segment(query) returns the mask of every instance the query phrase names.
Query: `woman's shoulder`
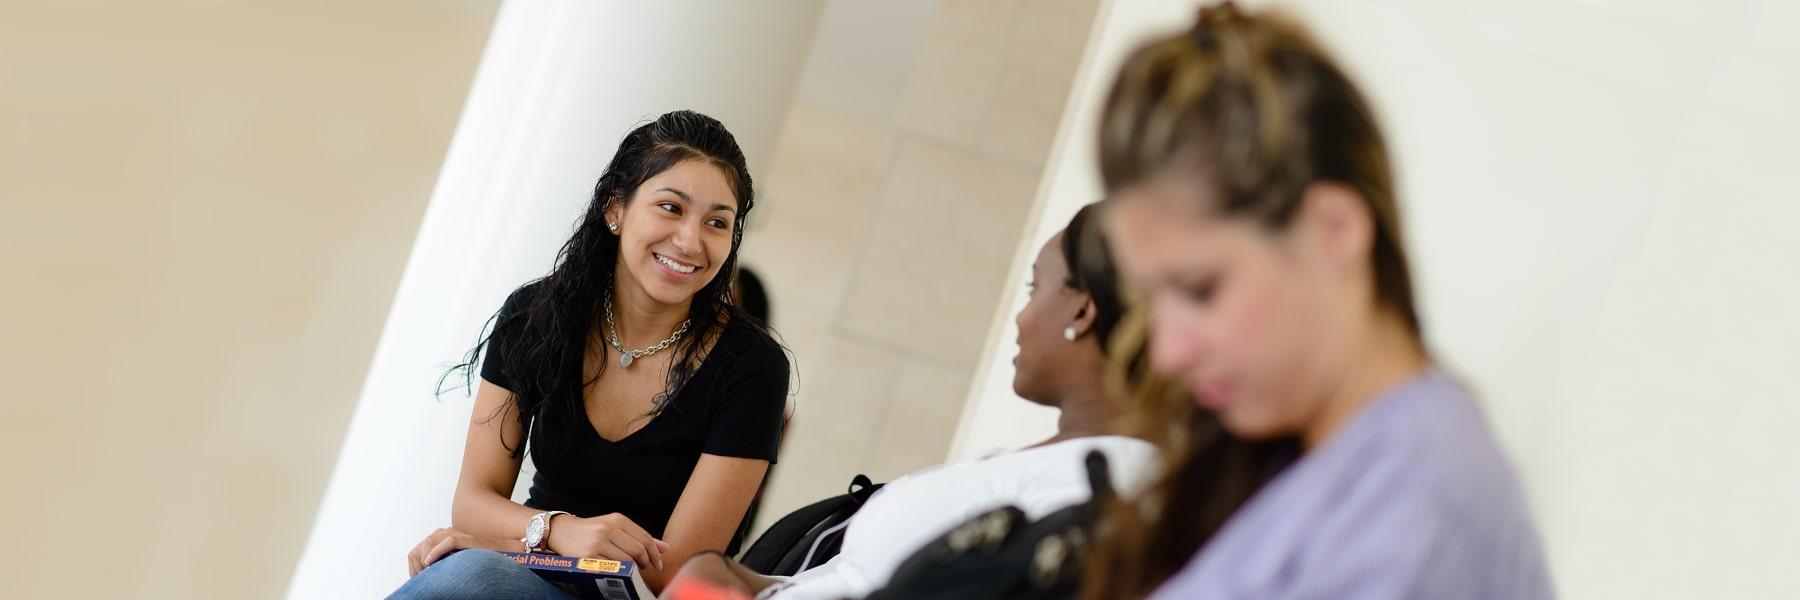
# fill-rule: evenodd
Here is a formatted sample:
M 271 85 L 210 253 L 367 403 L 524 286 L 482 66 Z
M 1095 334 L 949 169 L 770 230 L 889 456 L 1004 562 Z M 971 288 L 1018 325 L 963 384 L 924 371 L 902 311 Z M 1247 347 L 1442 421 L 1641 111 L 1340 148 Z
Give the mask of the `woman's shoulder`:
M 1093 435 L 1073 438 L 1025 450 L 1020 452 L 1034 451 L 1046 453 L 1063 454 L 1085 457 L 1089 452 L 1097 451 L 1103 453 L 1111 461 L 1123 460 L 1138 462 L 1153 459 L 1159 453 L 1153 444 L 1138 438 L 1122 435 Z
M 761 325 L 738 318 L 732 318 L 722 324 L 711 354 L 724 356 L 734 367 L 766 368 L 775 367 L 789 369 L 787 351 L 775 337 L 773 332 Z
M 1517 482 L 1509 461 L 1468 389 L 1454 378 L 1434 368 L 1389 394 L 1369 425 L 1364 455 L 1377 463 L 1371 470 L 1392 474 L 1397 484 L 1409 484 L 1419 493 L 1448 498 L 1454 504 L 1487 504 L 1516 496 Z
M 1049 445 L 1042 448 L 1055 448 L 1069 460 L 1085 466 L 1085 457 L 1092 452 L 1098 452 L 1104 456 L 1115 487 L 1128 492 L 1134 492 L 1142 488 L 1158 468 L 1160 453 L 1153 444 L 1137 438 L 1120 435 L 1099 435 L 1076 438 Z
M 524 312 L 531 302 L 544 286 L 544 280 L 540 278 L 529 281 L 515 288 L 504 300 L 497 315 L 503 319 L 513 317 Z
M 1529 513 L 1517 476 L 1465 387 L 1446 374 L 1432 370 L 1392 390 L 1351 427 L 1308 454 L 1278 486 L 1297 499 L 1315 503 L 1345 522 L 1374 522 L 1380 514 L 1390 518 L 1437 519 L 1456 524 L 1452 530 L 1470 533 L 1470 540 L 1487 539 L 1473 533 L 1491 534 L 1531 527 Z

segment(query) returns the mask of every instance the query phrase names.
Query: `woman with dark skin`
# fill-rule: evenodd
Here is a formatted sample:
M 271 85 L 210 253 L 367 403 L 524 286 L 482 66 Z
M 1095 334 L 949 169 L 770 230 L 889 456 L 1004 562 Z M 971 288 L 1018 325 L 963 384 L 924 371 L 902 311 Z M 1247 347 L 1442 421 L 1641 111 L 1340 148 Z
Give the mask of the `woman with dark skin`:
M 1014 391 L 1029 401 L 1061 409 L 1057 434 L 1031 447 L 982 459 L 948 464 L 898 479 L 881 489 L 849 522 L 841 555 L 788 581 L 760 575 L 718 554 L 699 555 L 685 565 L 665 596 L 671 600 L 717 592 L 746 598 L 757 594 L 786 600 L 860 598 L 883 586 L 899 564 L 928 541 L 969 518 L 1005 504 L 1020 506 L 1031 519 L 1085 500 L 1089 492 L 1083 460 L 1089 447 L 1106 452 L 1116 481 L 1129 488 L 1147 471 L 1153 457 L 1142 440 L 1112 434 L 1121 407 L 1105 388 L 1108 341 L 1123 311 L 1103 242 L 1093 222 L 1095 207 L 1082 208 L 1067 229 L 1046 242 L 1033 265 L 1029 300 L 1016 319 L 1019 331 Z M 1009 490 L 1005 496 L 983 496 L 987 489 Z

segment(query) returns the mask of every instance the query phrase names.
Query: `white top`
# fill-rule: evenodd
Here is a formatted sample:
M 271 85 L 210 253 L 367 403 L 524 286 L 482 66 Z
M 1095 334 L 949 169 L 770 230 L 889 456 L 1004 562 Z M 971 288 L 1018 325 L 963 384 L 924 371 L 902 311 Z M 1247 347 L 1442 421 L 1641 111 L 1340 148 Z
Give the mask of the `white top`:
M 782 600 L 861 598 L 884 586 L 901 563 L 933 540 L 972 517 L 1006 505 L 1017 506 L 1029 519 L 1038 519 L 1056 511 L 1088 500 L 1091 494 L 1085 464 L 1088 450 L 1100 450 L 1107 457 L 1113 484 L 1122 494 L 1136 493 L 1154 473 L 1156 452 L 1151 444 L 1124 436 L 1098 436 L 1080 438 L 933 467 L 896 479 L 874 494 L 865 506 L 849 520 L 840 554 L 824 564 L 794 576 L 788 585 L 770 597 Z

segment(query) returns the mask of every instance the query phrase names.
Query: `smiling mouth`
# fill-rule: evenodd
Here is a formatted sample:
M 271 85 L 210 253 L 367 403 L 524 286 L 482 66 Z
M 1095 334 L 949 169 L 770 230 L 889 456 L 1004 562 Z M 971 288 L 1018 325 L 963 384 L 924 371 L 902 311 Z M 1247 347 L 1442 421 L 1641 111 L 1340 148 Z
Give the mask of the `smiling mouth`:
M 688 274 L 694 273 L 699 268 L 694 265 L 688 265 L 673 260 L 659 254 L 653 254 L 655 260 L 677 273 Z

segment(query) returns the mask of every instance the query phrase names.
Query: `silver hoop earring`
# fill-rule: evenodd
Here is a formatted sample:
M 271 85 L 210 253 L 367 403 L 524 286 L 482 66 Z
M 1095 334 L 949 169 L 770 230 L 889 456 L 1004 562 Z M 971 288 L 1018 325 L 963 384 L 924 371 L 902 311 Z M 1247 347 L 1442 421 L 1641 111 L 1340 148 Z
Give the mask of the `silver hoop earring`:
M 1073 325 L 1066 327 L 1063 331 L 1063 336 L 1065 340 L 1073 342 L 1077 339 L 1077 332 L 1075 327 Z

